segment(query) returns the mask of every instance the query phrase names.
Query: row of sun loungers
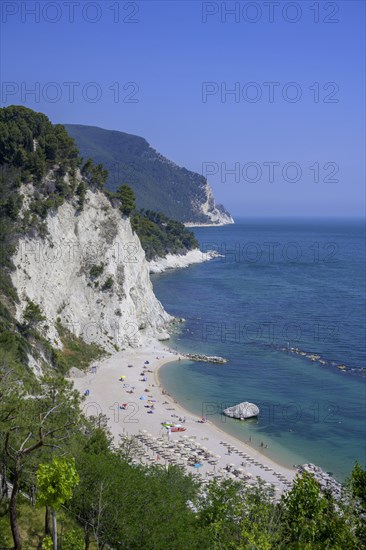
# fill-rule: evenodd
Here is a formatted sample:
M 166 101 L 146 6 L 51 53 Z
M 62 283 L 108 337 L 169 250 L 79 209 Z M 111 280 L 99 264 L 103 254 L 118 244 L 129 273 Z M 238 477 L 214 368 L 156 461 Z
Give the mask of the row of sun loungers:
M 210 478 L 215 478 L 219 480 L 226 479 L 234 479 L 243 481 L 249 485 L 256 485 L 258 482 L 250 472 L 233 464 L 227 464 L 225 468 L 217 467 L 221 456 L 212 453 L 193 436 L 189 437 L 186 434 L 177 440 L 170 440 L 165 437 L 155 437 L 150 434 L 146 430 L 142 430 L 136 437 L 140 444 L 137 453 L 137 459 L 140 463 L 151 464 L 175 464 L 185 468 L 193 475 L 198 478 L 203 482 L 208 482 Z M 247 465 L 254 464 L 268 472 L 273 472 L 273 474 L 278 480 L 278 482 L 271 483 L 265 482 L 266 486 L 278 485 L 274 488 L 278 490 L 279 481 L 287 489 L 291 486 L 286 477 L 276 472 L 271 468 L 262 464 L 228 443 L 222 441 L 221 444 L 226 447 L 230 453 L 239 455 L 245 461 L 242 463 Z

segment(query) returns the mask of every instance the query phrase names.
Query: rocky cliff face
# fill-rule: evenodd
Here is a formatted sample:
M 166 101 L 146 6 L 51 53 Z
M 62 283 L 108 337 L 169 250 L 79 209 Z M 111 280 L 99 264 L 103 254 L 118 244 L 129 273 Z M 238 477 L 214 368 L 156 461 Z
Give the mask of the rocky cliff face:
M 223 205 L 216 205 L 212 190 L 209 184 L 207 182 L 204 191 L 206 195 L 206 199 L 205 202 L 196 205 L 198 212 L 204 214 L 211 222 L 213 224 L 221 225 L 232 224 L 235 222 L 229 213 L 224 207 Z
M 87 342 L 95 342 L 109 351 L 126 346 L 139 346 L 147 337 L 168 338 L 167 327 L 172 318 L 164 309 L 154 294 L 149 276 L 149 269 L 138 236 L 132 232 L 129 220 L 123 218 L 119 210 L 113 207 L 103 193 L 88 190 L 83 210 L 79 213 L 72 203 L 66 202 L 56 210 L 50 210 L 45 221 L 47 231 L 44 238 L 28 235 L 20 238 L 13 260 L 15 268 L 11 276 L 20 300 L 16 313 L 17 319 L 22 320 L 25 308 L 29 300 L 39 305 L 45 318 L 42 331 L 53 346 L 62 347 L 56 325 L 60 323 L 76 336 L 80 336 Z M 24 205 L 34 192 L 32 185 L 23 186 L 22 192 L 25 197 Z

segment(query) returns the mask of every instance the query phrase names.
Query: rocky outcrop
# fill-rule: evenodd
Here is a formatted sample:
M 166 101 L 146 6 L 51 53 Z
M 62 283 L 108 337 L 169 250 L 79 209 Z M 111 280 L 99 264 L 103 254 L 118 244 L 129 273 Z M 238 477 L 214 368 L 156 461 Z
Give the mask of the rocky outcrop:
M 167 254 L 165 258 L 156 258 L 148 262 L 150 273 L 161 273 L 168 270 L 179 268 L 185 268 L 191 265 L 208 261 L 221 255 L 216 251 L 209 251 L 204 253 L 198 249 L 190 250 L 185 254 L 179 255 L 171 254 Z
M 249 402 L 243 402 L 237 405 L 224 409 L 223 413 L 227 416 L 238 419 L 242 420 L 258 416 L 260 411 L 257 405 Z
M 322 492 L 330 491 L 336 500 L 341 500 L 343 492 L 343 486 L 328 473 L 323 471 L 321 468 L 311 463 L 298 466 L 298 471 L 300 474 L 305 471 L 311 474 L 315 479 L 317 481 Z
M 234 220 L 227 210 L 220 204 L 216 205 L 212 190 L 207 181 L 203 188 L 203 193 L 206 200 L 192 200 L 192 207 L 195 213 L 198 217 L 203 216 L 205 217 L 206 221 L 201 223 L 199 222 L 185 222 L 185 226 L 210 225 L 226 225 L 235 223 Z
M 40 329 L 52 345 L 61 348 L 57 327 L 59 322 L 76 336 L 80 336 L 87 342 L 93 342 L 110 351 L 126 346 L 140 346 L 146 337 L 168 339 L 167 326 L 172 319 L 155 296 L 149 276 L 149 268 L 138 237 L 132 230 L 129 220 L 122 217 L 119 209 L 113 207 L 104 193 L 87 190 L 83 211 L 79 212 L 71 202 L 65 202 L 56 210 L 50 210 L 45 220 L 46 231 L 43 239 L 33 233 L 20 238 L 13 260 L 15 268 L 11 276 L 20 300 L 15 314 L 20 321 L 29 300 L 38 304 L 45 319 Z M 30 185 L 22 188 L 23 195 L 30 196 L 35 192 Z

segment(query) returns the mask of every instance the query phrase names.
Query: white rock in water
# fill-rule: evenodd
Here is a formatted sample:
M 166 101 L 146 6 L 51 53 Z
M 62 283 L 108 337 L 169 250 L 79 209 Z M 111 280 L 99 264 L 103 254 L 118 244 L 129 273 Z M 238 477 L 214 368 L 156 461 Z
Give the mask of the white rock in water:
M 241 420 L 249 418 L 258 416 L 260 412 L 258 406 L 252 403 L 248 402 L 243 402 L 231 407 L 227 408 L 223 411 L 225 415 L 230 417 L 239 419 Z

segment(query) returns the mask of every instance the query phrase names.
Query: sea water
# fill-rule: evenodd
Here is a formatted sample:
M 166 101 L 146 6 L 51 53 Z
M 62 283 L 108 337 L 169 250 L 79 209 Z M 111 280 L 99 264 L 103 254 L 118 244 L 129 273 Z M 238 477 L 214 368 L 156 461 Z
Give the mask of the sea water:
M 212 261 L 153 276 L 154 291 L 168 312 L 186 320 L 170 341 L 171 347 L 184 351 L 223 356 L 229 360 L 225 365 L 185 361 L 176 362 L 161 369 L 161 381 L 170 394 L 198 416 L 206 416 L 221 428 L 281 463 L 289 466 L 306 462 L 314 462 L 343 482 L 349 474 L 356 460 L 365 464 L 365 419 L 366 391 L 365 364 L 365 280 L 364 225 L 356 221 L 238 221 L 235 225 L 194 229 L 202 250 L 215 249 L 221 255 Z M 244 401 L 255 402 L 260 408 L 260 417 L 243 422 L 222 416 L 223 408 Z

